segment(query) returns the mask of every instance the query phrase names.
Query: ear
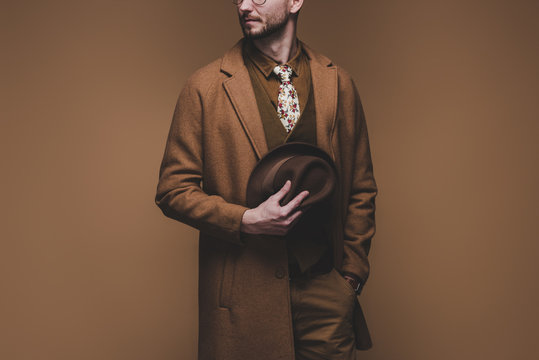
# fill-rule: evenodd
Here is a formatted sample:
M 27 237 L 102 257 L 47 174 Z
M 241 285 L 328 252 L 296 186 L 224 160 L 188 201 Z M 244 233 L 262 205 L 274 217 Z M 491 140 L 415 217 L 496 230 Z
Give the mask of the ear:
M 297 14 L 301 8 L 303 4 L 304 1 L 302 0 L 290 0 L 291 5 L 290 9 L 290 13 L 293 14 Z

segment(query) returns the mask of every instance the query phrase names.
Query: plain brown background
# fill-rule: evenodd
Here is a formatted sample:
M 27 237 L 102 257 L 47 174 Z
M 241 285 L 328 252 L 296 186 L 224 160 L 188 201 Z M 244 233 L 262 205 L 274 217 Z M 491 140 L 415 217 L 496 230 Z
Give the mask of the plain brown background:
M 242 36 L 231 1 L 159 0 L 103 1 L 3 1 L 1 5 L 1 127 L 2 165 L 0 359 L 76 359 L 196 359 L 197 328 L 197 243 L 195 230 L 164 217 L 153 201 L 160 163 L 175 101 L 189 73 L 221 55 Z M 452 360 L 457 359 L 526 360 L 539 358 L 538 203 L 539 69 L 539 3 L 535 0 L 374 1 L 306 0 L 300 16 L 299 37 L 351 72 L 361 93 L 369 128 L 376 177 L 380 190 L 377 200 L 377 231 L 371 252 L 372 274 L 362 296 L 375 347 L 358 358 L 372 360 Z

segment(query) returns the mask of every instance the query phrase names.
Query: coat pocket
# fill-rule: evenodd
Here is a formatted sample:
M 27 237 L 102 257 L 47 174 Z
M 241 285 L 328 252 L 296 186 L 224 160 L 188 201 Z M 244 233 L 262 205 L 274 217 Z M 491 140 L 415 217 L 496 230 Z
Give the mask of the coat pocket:
M 219 299 L 219 306 L 227 309 L 231 307 L 232 293 L 235 274 L 235 257 L 233 253 L 230 248 L 225 250 L 222 269 L 220 286 Z

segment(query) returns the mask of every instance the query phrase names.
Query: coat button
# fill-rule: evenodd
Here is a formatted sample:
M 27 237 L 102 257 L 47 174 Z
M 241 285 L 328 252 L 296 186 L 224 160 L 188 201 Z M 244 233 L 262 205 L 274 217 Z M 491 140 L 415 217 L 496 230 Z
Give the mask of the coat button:
M 275 272 L 275 274 L 276 278 L 281 279 L 285 277 L 286 273 L 284 268 L 280 267 L 278 267 Z

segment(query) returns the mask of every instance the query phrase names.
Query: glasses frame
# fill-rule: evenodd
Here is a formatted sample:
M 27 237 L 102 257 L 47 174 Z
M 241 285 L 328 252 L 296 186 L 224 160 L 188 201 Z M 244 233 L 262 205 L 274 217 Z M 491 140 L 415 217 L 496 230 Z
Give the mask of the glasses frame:
M 253 3 L 254 4 L 258 6 L 261 6 L 265 4 L 267 0 L 251 0 Z M 232 3 L 236 5 L 242 5 L 240 4 L 244 1 L 242 0 L 232 0 Z

